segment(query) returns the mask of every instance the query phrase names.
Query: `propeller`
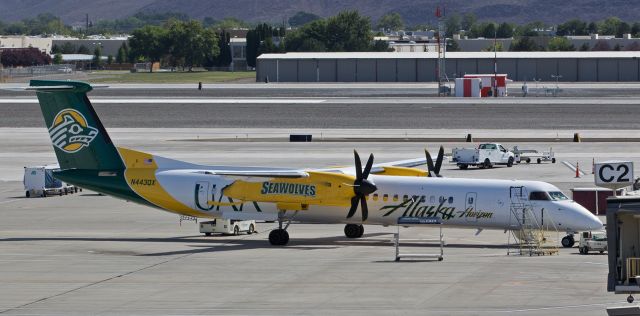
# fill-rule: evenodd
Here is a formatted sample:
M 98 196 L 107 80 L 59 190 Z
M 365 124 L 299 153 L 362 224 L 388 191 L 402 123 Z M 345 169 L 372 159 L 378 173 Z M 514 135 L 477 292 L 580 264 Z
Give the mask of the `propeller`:
M 431 155 L 427 149 L 425 149 L 425 153 L 427 161 L 427 165 L 429 173 L 429 177 L 441 177 L 440 172 L 440 171 L 444 157 L 444 150 L 443 146 L 440 146 L 440 147 L 436 161 L 435 166 L 431 156 Z
M 368 209 L 366 200 L 366 196 L 376 191 L 377 187 L 373 182 L 367 179 L 372 167 L 374 158 L 373 154 L 370 155 L 363 170 L 360 158 L 356 150 L 354 151 L 356 178 L 353 185 L 355 196 L 351 198 L 351 206 L 347 215 L 347 218 L 351 218 L 355 215 L 358 205 L 360 203 L 363 223 L 368 217 Z

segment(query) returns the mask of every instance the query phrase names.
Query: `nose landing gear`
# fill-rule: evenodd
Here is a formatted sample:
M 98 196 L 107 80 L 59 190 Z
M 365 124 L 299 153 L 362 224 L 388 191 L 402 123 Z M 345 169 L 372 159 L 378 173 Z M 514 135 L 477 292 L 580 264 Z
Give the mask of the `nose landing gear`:
M 286 229 L 288 228 L 291 222 L 291 219 L 288 219 L 286 224 L 283 228 L 283 221 L 285 220 L 284 215 L 284 211 L 280 211 L 278 215 L 278 222 L 279 228 L 272 230 L 269 234 L 269 241 L 271 245 L 278 246 L 283 246 L 288 244 L 289 240 L 289 235 Z M 295 215 L 297 213 L 297 212 L 293 214 Z

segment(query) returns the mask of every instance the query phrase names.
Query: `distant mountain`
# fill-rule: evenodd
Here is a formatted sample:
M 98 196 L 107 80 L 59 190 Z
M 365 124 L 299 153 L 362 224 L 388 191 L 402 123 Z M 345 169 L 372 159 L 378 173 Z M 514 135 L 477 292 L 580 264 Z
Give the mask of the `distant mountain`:
M 346 9 L 356 9 L 362 14 L 370 16 L 374 21 L 388 12 L 399 12 L 408 25 L 435 22 L 434 13 L 436 4 L 446 5 L 446 14 L 474 12 L 480 20 L 508 21 L 520 23 L 540 20 L 549 23 L 559 23 L 574 18 L 586 20 L 600 20 L 610 16 L 615 16 L 628 21 L 640 20 L 640 0 L 634 0 L 480 0 L 450 0 L 446 1 L 428 0 L 236 0 L 230 1 L 218 0 L 49 0 L 0 0 L 0 21 L 14 21 L 48 12 L 61 17 L 68 24 L 82 23 L 85 19 L 85 15 L 89 14 L 91 20 L 122 18 L 132 15 L 139 11 L 152 12 L 178 12 L 185 13 L 194 18 L 211 17 L 215 19 L 233 17 L 252 22 L 281 22 L 299 11 L 309 12 L 325 17 Z

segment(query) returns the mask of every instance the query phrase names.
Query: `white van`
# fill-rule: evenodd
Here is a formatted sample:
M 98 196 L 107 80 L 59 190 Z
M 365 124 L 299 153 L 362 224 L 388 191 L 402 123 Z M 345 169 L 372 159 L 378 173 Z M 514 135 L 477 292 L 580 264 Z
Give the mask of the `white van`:
M 256 232 L 255 226 L 255 220 L 234 220 L 218 218 L 220 219 L 213 219 L 215 220 L 200 223 L 200 233 L 204 233 L 206 236 L 210 236 L 213 233 L 219 233 L 227 235 L 237 235 L 242 232 L 246 232 L 248 234 L 252 234 Z
M 28 167 L 24 167 L 24 174 L 23 181 L 26 198 L 33 197 L 44 197 L 54 195 L 60 195 L 77 192 L 78 188 L 74 186 L 68 185 L 60 180 L 56 179 L 53 175 L 53 171 L 59 170 L 59 166 L 57 164 L 53 165 L 38 166 Z

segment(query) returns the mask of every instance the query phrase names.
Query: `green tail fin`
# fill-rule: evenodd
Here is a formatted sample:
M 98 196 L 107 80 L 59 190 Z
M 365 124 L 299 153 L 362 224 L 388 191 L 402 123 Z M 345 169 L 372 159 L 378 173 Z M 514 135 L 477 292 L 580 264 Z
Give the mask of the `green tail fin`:
M 61 169 L 81 169 L 110 170 L 123 169 L 124 165 L 120 156 L 86 95 L 92 88 L 89 84 L 81 82 L 45 80 L 31 80 L 29 89 L 36 91 L 39 102 L 53 145 Z

